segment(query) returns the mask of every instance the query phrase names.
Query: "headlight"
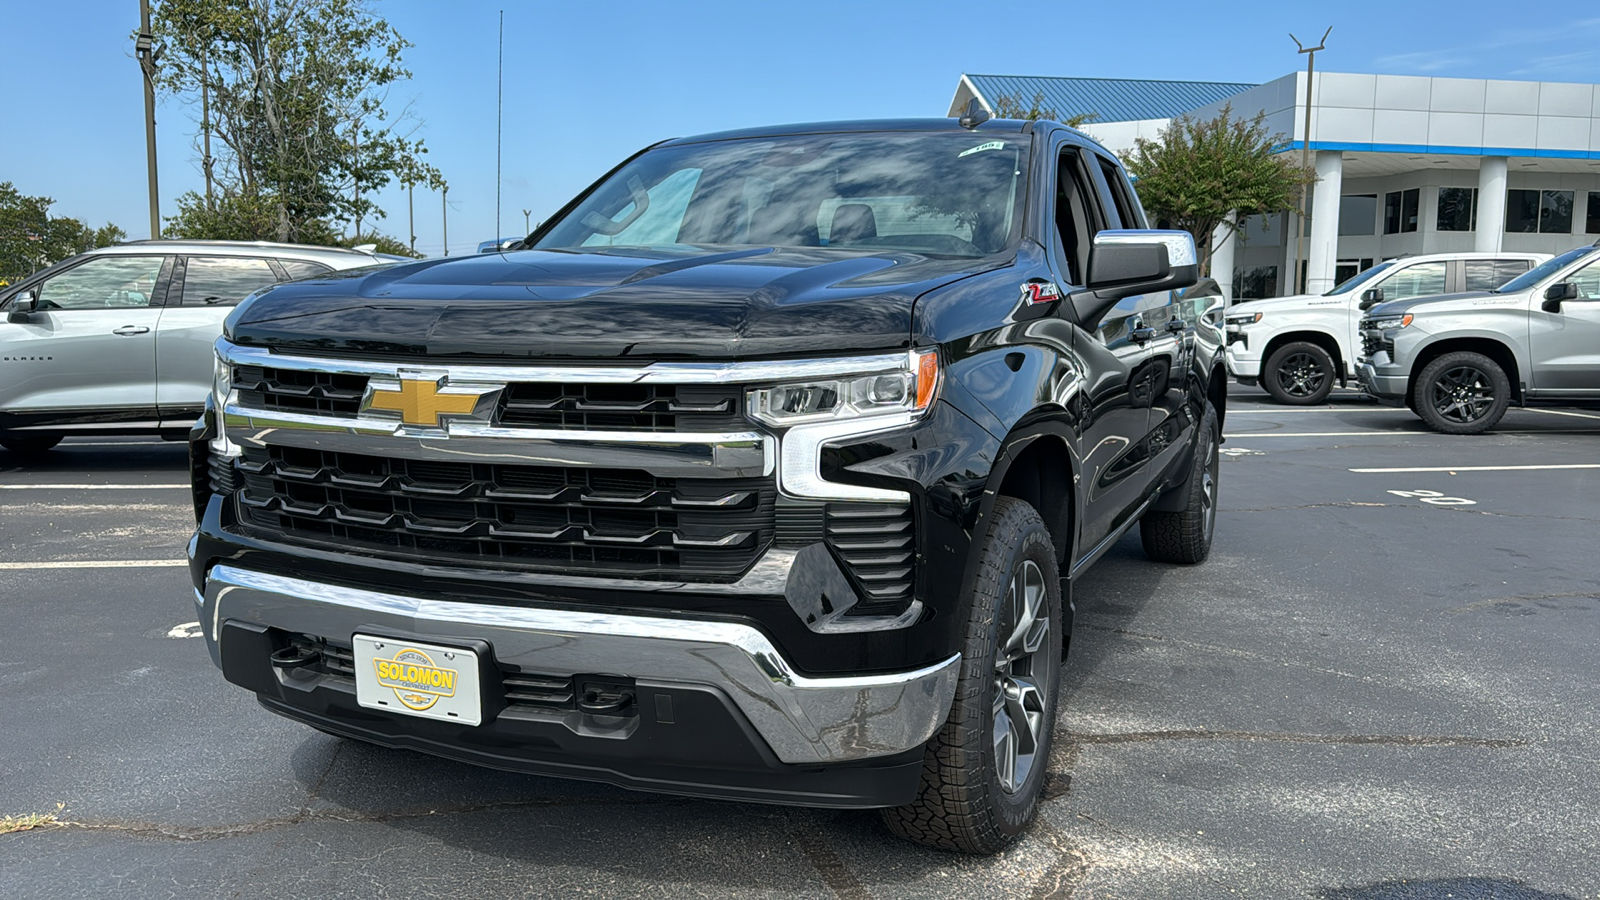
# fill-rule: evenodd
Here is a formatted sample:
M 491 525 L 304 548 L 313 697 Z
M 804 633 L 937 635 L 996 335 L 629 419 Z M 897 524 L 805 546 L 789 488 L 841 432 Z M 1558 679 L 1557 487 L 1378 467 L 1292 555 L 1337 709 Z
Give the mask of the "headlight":
M 1240 327 L 1258 322 L 1264 317 L 1264 313 L 1258 312 L 1225 316 L 1225 322 L 1227 326 Z
M 755 390 L 749 393 L 749 409 L 752 417 L 767 424 L 780 427 L 904 413 L 922 414 L 931 405 L 937 390 L 939 375 L 937 350 L 909 352 L 902 367 L 895 370 L 856 376 L 799 382 Z
M 213 404 L 216 421 L 217 435 L 211 442 L 212 452 L 224 458 L 232 458 L 239 455 L 239 448 L 228 439 L 226 431 L 224 409 L 231 392 L 231 365 L 218 354 L 214 354 L 213 387 Z
M 1387 330 L 1403 328 L 1409 326 L 1413 320 L 1413 314 L 1405 314 L 1403 315 L 1386 317 L 1378 319 L 1367 320 L 1366 327 L 1372 330 Z
M 911 496 L 904 491 L 835 482 L 823 479 L 820 469 L 823 448 L 829 444 L 909 426 L 926 414 L 937 396 L 941 372 L 936 350 L 908 352 L 897 364 L 879 371 L 799 381 L 749 391 L 748 399 L 751 418 L 784 429 L 779 439 L 779 478 L 782 489 L 787 496 L 815 500 L 851 500 L 881 502 L 906 502 Z

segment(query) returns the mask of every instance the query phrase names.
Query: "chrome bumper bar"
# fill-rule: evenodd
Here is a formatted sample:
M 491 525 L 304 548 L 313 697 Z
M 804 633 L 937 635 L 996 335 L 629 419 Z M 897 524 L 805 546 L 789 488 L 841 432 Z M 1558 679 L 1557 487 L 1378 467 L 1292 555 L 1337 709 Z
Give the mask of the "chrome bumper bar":
M 910 672 L 846 677 L 809 677 L 796 673 L 766 637 L 754 627 L 737 624 L 424 599 L 330 585 L 221 565 L 211 569 L 203 596 L 197 594 L 203 631 L 214 658 L 220 660 L 217 639 L 222 621 L 233 620 L 343 640 L 361 626 L 391 628 L 442 641 L 469 639 L 489 641 L 498 661 L 557 676 L 601 672 L 661 683 L 712 685 L 726 693 L 784 763 L 805 765 L 843 762 L 899 753 L 924 744 L 944 721 L 953 701 L 961 656 Z

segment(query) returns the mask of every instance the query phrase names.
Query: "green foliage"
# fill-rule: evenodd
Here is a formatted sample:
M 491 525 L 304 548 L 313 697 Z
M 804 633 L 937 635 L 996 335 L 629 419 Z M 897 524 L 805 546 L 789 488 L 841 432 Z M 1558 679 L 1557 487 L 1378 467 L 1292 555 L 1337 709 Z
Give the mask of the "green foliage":
M 126 239 L 125 231 L 111 223 L 96 229 L 74 218 L 49 216 L 49 209 L 54 201 L 49 197 L 23 195 L 9 182 L 0 182 L 0 278 L 12 282 L 37 270 L 88 250 L 120 242 Z
M 1042 119 L 1056 121 L 1074 128 L 1080 127 L 1096 118 L 1097 114 L 1092 112 L 1063 116 L 1055 107 L 1044 105 L 1044 96 L 1042 92 L 1036 92 L 1030 103 L 1024 104 L 1018 96 L 1004 93 L 997 95 L 993 100 L 992 110 L 996 118 L 1015 119 L 1034 121 Z
M 1214 118 L 1201 120 L 1181 116 L 1164 129 L 1157 140 L 1138 139 L 1134 151 L 1123 160 L 1135 180 L 1140 201 L 1153 217 L 1192 234 L 1202 254 L 1202 272 L 1209 273 L 1214 230 L 1225 225 L 1236 235 L 1245 216 L 1278 214 L 1296 207 L 1302 188 L 1313 180 L 1312 174 L 1273 149 L 1285 139 L 1267 133 L 1261 114 L 1249 121 L 1233 118 L 1231 108 L 1226 107 Z M 1236 212 L 1238 221 L 1230 222 L 1228 216 Z
M 392 181 L 438 188 L 445 184 L 437 169 L 423 161 L 427 148 L 398 129 L 410 116 L 389 104 L 389 87 L 410 77 L 400 58 L 409 44 L 364 0 L 159 0 L 154 11 L 154 29 L 167 45 L 158 76 L 158 86 L 197 105 L 205 94 L 204 124 L 212 138 L 216 192 L 211 202 L 192 194 L 182 199 L 173 222 L 176 235 L 328 243 L 338 231 L 332 223 L 351 222 L 361 232 L 361 222 L 386 215 L 370 198 Z

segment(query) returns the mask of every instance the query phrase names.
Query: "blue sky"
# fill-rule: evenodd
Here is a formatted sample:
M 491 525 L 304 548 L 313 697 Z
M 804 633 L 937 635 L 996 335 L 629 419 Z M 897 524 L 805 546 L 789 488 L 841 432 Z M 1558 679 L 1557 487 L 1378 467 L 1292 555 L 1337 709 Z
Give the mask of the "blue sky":
M 501 232 L 521 234 L 524 208 L 536 222 L 638 147 L 664 138 L 751 125 L 846 118 L 944 115 L 961 72 L 1260 82 L 1304 66 L 1287 33 L 1314 38 L 1334 25 L 1321 70 L 1600 82 L 1600 10 L 1591 3 L 1562 0 L 1520 8 L 1478 0 L 1312 4 L 1259 3 L 899 2 L 720 3 L 712 2 L 501 3 L 388 0 L 375 5 L 414 46 L 405 58 L 415 78 L 392 91 L 397 104 L 409 103 L 433 161 L 450 181 L 450 252 L 465 252 L 495 233 L 495 89 L 497 12 L 505 8 L 505 93 Z M 55 214 L 120 224 L 133 238 L 148 236 L 141 84 L 129 37 L 139 21 L 137 0 L 70 0 L 52 3 L 7 2 L 0 19 L 7 55 L 0 87 L 0 180 L 56 199 Z M 197 114 L 170 98 L 157 107 L 162 210 L 171 213 L 175 196 L 202 185 L 193 141 Z M 435 255 L 442 251 L 440 196 L 417 193 L 417 249 Z M 395 188 L 379 198 L 388 215 L 381 229 L 403 239 L 407 224 L 406 195 Z

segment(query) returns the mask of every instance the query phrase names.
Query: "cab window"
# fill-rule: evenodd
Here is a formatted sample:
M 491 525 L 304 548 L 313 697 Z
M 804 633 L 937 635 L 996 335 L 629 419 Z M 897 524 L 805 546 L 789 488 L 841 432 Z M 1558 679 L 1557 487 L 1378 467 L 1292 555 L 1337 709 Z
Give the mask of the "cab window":
M 1448 263 L 1442 261 L 1419 263 L 1401 269 L 1382 283 L 1385 301 L 1401 300 L 1446 293 Z
M 41 310 L 76 310 L 136 308 L 154 306 L 153 298 L 164 260 L 161 256 L 108 256 L 91 259 L 46 280 L 40 285 L 37 308 Z
M 1094 201 L 1081 153 L 1075 148 L 1063 148 L 1058 160 L 1055 205 L 1055 223 L 1061 259 L 1069 282 L 1075 285 L 1086 284 L 1090 252 L 1094 235 L 1104 228 L 1098 204 Z

